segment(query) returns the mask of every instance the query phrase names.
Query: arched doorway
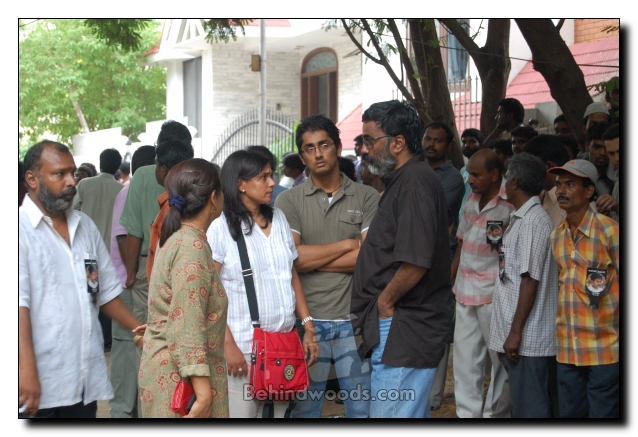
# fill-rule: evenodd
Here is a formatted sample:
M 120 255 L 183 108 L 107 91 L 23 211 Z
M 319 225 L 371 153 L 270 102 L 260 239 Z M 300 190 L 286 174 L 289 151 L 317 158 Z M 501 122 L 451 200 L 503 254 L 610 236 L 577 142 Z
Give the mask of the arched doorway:
M 336 123 L 338 120 L 337 107 L 338 109 L 337 101 L 338 91 L 337 84 L 338 72 L 337 57 L 334 51 L 328 48 L 321 48 L 310 52 L 304 59 L 302 63 L 301 76 L 301 114 L 302 118 L 312 115 L 317 115 L 322 114 L 326 116 Z

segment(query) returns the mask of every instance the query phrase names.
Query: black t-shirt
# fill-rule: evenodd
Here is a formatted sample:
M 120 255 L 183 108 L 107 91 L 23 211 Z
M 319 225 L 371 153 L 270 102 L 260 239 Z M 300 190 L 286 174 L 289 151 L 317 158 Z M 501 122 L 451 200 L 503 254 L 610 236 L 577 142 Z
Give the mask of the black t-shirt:
M 391 172 L 385 178 L 386 188 L 359 254 L 354 274 L 351 308 L 351 319 L 356 334 L 362 334 L 362 342 L 359 346 L 359 354 L 362 359 L 370 356 L 372 347 L 379 343 L 377 299 L 404 261 L 428 269 L 422 279 L 395 304 L 392 322 L 382 359 L 382 363 L 397 367 L 436 368 L 443 355 L 446 342 L 451 326 L 454 304 L 450 281 L 450 270 L 447 205 L 441 181 L 421 155 L 414 157 L 398 169 Z

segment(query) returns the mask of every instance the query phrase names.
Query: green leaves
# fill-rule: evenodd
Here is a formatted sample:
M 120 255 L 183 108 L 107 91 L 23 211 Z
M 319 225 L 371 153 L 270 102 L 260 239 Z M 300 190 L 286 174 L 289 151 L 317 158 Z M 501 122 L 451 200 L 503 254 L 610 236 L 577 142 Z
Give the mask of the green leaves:
M 88 19 L 84 20 L 85 26 L 102 42 L 111 46 L 119 46 L 122 50 L 129 51 L 138 51 L 143 43 L 143 37 L 141 32 L 154 24 L 155 20 L 149 19 Z
M 146 122 L 165 118 L 166 86 L 166 73 L 164 68 L 142 66 L 145 54 L 159 39 L 158 23 L 131 23 L 150 20 L 39 20 L 20 28 L 19 53 L 19 120 L 23 143 L 31 145 L 38 141 L 46 133 L 57 135 L 60 141 L 70 145 L 72 136 L 83 131 L 74 103 L 84 115 L 89 131 L 118 127 L 122 128 L 123 135 L 136 135 L 145 131 Z M 139 36 L 136 49 L 123 49 L 134 47 L 130 39 Z M 95 22 L 100 22 L 98 35 L 94 34 Z M 123 24 L 120 31 L 116 32 L 115 27 Z M 87 26 L 86 21 L 94 23 Z

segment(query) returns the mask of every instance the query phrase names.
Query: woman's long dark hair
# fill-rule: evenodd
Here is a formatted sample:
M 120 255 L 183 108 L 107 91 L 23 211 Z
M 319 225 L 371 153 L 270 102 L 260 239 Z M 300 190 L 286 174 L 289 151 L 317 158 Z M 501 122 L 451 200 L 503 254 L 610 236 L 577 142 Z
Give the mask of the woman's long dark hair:
M 254 223 L 255 223 L 251 213 L 243 204 L 239 190 L 238 185 L 240 179 L 249 180 L 259 175 L 263 170 L 266 165 L 270 165 L 269 159 L 263 154 L 253 151 L 240 150 L 231 154 L 225 161 L 222 168 L 222 175 L 221 188 L 224 195 L 224 206 L 223 211 L 228 224 L 231 237 L 236 241 L 241 230 L 241 224 L 244 223 L 248 225 L 248 232 L 244 235 L 251 235 Z M 268 223 L 272 222 L 273 212 L 273 208 L 267 204 L 260 204 L 260 211 Z
M 175 205 L 171 206 L 164 219 L 160 239 L 160 247 L 162 247 L 168 238 L 181 227 L 181 220 L 194 217 L 206 206 L 213 191 L 219 192 L 221 183 L 219 172 L 213 164 L 203 159 L 197 158 L 190 158 L 172 167 L 165 180 L 165 185 L 169 195 L 179 195 L 184 199 L 185 203 L 181 212 Z

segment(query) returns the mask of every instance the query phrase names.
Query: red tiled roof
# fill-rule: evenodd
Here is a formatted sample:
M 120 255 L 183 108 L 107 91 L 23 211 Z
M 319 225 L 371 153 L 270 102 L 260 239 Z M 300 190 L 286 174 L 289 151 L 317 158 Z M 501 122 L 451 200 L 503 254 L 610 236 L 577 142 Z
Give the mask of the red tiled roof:
M 350 149 L 354 148 L 354 138 L 362 133 L 362 104 L 359 104 L 353 111 L 336 124 L 340 131 L 340 135 L 339 135 L 343 148 Z
M 612 77 L 619 75 L 619 68 L 600 67 L 591 65 L 619 65 L 619 38 L 615 37 L 601 40 L 575 44 L 568 47 L 583 72 L 586 84 L 591 85 L 608 80 Z M 532 63 L 530 60 L 509 85 L 506 92 L 506 97 L 518 99 L 526 109 L 534 108 L 537 103 L 550 102 L 554 100 L 551 95 L 547 84 L 540 72 L 533 69 Z M 462 93 L 462 95 L 452 101 L 455 112 L 456 122 L 459 133 L 466 128 L 471 127 L 478 128 L 480 124 L 481 102 L 470 103 L 470 93 Z M 596 90 L 592 89 L 590 93 L 595 96 Z
M 288 19 L 267 19 L 266 18 L 265 23 L 267 27 L 291 27 L 291 25 Z M 261 25 L 259 19 L 254 19 L 253 21 L 246 25 L 249 26 L 257 26 Z
M 581 65 L 582 70 L 586 84 L 591 85 L 605 81 L 619 74 L 619 68 L 600 67 L 591 65 L 612 65 L 619 66 L 619 37 L 576 44 L 568 46 L 577 64 Z M 518 99 L 522 104 L 524 108 L 534 108 L 536 103 L 549 102 L 554 100 L 551 96 L 548 86 L 540 72 L 534 70 L 530 60 L 507 88 L 506 96 Z M 596 91 L 592 89 L 590 94 L 594 95 Z

